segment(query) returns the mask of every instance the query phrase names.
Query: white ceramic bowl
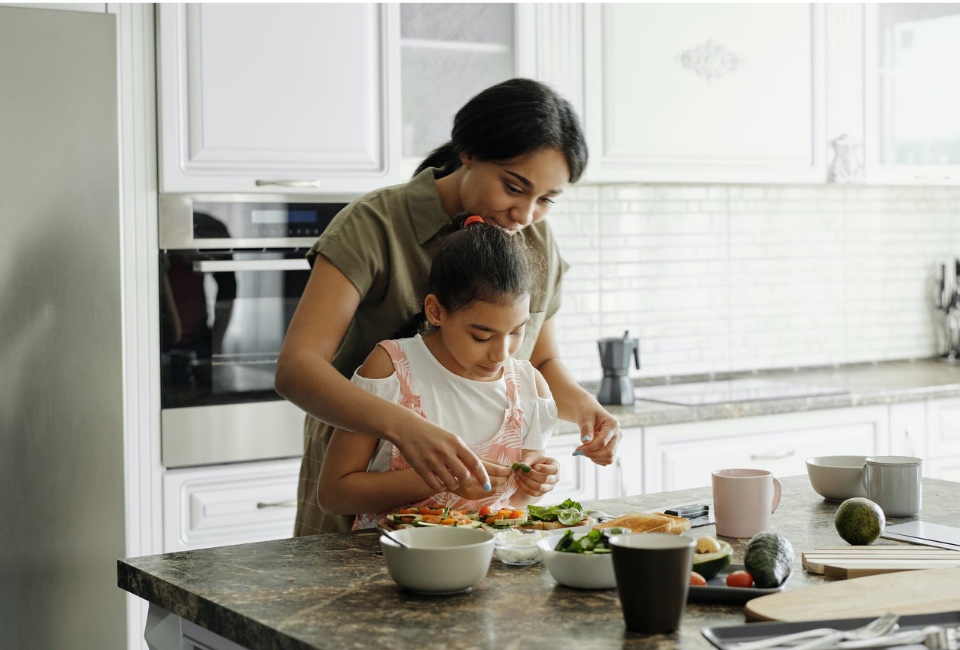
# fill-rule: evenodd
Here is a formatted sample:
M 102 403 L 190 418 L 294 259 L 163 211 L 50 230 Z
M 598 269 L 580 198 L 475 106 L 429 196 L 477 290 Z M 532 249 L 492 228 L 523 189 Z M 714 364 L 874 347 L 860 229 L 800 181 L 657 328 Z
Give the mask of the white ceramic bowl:
M 537 542 L 549 536 L 549 531 L 540 530 L 512 528 L 495 533 L 495 540 L 494 553 L 501 563 L 520 566 L 539 563 L 541 558 Z
M 390 576 L 403 588 L 418 593 L 439 595 L 462 592 L 480 583 L 484 578 L 490 566 L 495 538 L 491 533 L 478 529 L 446 528 L 410 528 L 393 531 L 392 535 L 413 548 L 403 548 L 385 536 L 380 536 L 380 543 Z
M 855 497 L 867 497 L 862 481 L 862 470 L 866 456 L 824 456 L 806 459 L 807 472 L 813 489 L 819 494 L 828 500 L 841 501 Z
M 558 530 L 537 543 L 544 565 L 557 582 L 565 586 L 582 589 L 609 589 L 616 588 L 616 582 L 611 554 L 586 554 L 555 551 L 555 547 L 566 531 Z M 585 536 L 589 531 L 574 533 L 575 540 Z

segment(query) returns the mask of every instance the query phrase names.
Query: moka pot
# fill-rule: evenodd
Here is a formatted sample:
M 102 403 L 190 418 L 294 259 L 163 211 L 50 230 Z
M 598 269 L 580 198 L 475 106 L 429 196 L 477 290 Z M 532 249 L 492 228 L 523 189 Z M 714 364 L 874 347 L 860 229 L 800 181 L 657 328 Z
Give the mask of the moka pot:
M 629 368 L 631 364 L 631 356 L 635 361 L 636 368 L 640 370 L 639 351 L 639 341 L 635 338 L 628 338 L 629 331 L 625 331 L 622 338 L 607 338 L 598 340 L 598 346 L 603 372 L 603 376 L 597 396 L 599 403 L 607 405 L 628 405 L 634 403 L 634 389 L 629 377 Z

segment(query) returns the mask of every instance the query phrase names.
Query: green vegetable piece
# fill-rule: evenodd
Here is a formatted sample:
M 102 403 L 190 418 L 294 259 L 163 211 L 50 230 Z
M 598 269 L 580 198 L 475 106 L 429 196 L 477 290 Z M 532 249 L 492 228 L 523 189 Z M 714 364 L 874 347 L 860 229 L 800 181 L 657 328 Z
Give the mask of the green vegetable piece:
M 792 546 L 785 536 L 779 533 L 765 531 L 757 534 L 749 541 L 744 556 L 744 564 L 746 569 L 753 577 L 755 585 L 760 588 L 774 588 L 782 584 L 790 574 L 794 556 L 794 551 Z
M 693 571 L 698 573 L 707 580 L 711 579 L 725 569 L 730 565 L 733 551 L 732 546 L 728 543 L 719 539 L 720 551 L 705 553 L 695 553 L 693 561 Z
M 518 462 L 512 465 L 512 469 L 515 471 L 519 470 L 526 474 L 531 471 L 531 467 L 527 464 Z
M 885 525 L 885 516 L 879 505 L 865 498 L 856 497 L 845 500 L 839 507 L 835 516 L 835 526 L 841 538 L 853 545 L 868 545 L 874 543 L 884 531 Z

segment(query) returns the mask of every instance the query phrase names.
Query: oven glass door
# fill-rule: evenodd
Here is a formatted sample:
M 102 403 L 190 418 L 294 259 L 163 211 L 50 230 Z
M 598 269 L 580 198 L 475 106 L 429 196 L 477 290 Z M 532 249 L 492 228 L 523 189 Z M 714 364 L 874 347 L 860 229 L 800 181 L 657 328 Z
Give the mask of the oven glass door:
M 160 251 L 161 335 L 161 404 L 163 409 L 282 400 L 273 389 L 278 354 L 287 329 L 310 274 L 304 249 L 287 249 L 280 251 Z

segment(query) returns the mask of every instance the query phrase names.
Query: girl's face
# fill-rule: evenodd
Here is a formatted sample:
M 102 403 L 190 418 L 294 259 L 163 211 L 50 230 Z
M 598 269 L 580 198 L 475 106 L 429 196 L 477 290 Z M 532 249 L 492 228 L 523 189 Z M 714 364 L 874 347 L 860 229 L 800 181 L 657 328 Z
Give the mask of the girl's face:
M 487 224 L 499 227 L 511 233 L 515 233 L 524 228 L 543 219 L 568 182 L 570 173 L 565 155 L 557 149 L 548 148 L 505 161 L 484 161 L 465 153 L 460 155 L 463 164 L 460 186 L 460 201 L 462 209 L 481 216 Z
M 518 350 L 522 342 L 525 325 L 529 319 L 530 295 L 526 294 L 504 303 L 493 303 L 477 300 L 454 312 L 445 310 L 434 295 L 430 293 L 425 300 L 425 310 L 428 320 L 440 330 L 423 338 L 434 355 L 449 371 L 465 378 L 478 381 L 494 381 L 500 378 L 503 366 Z

